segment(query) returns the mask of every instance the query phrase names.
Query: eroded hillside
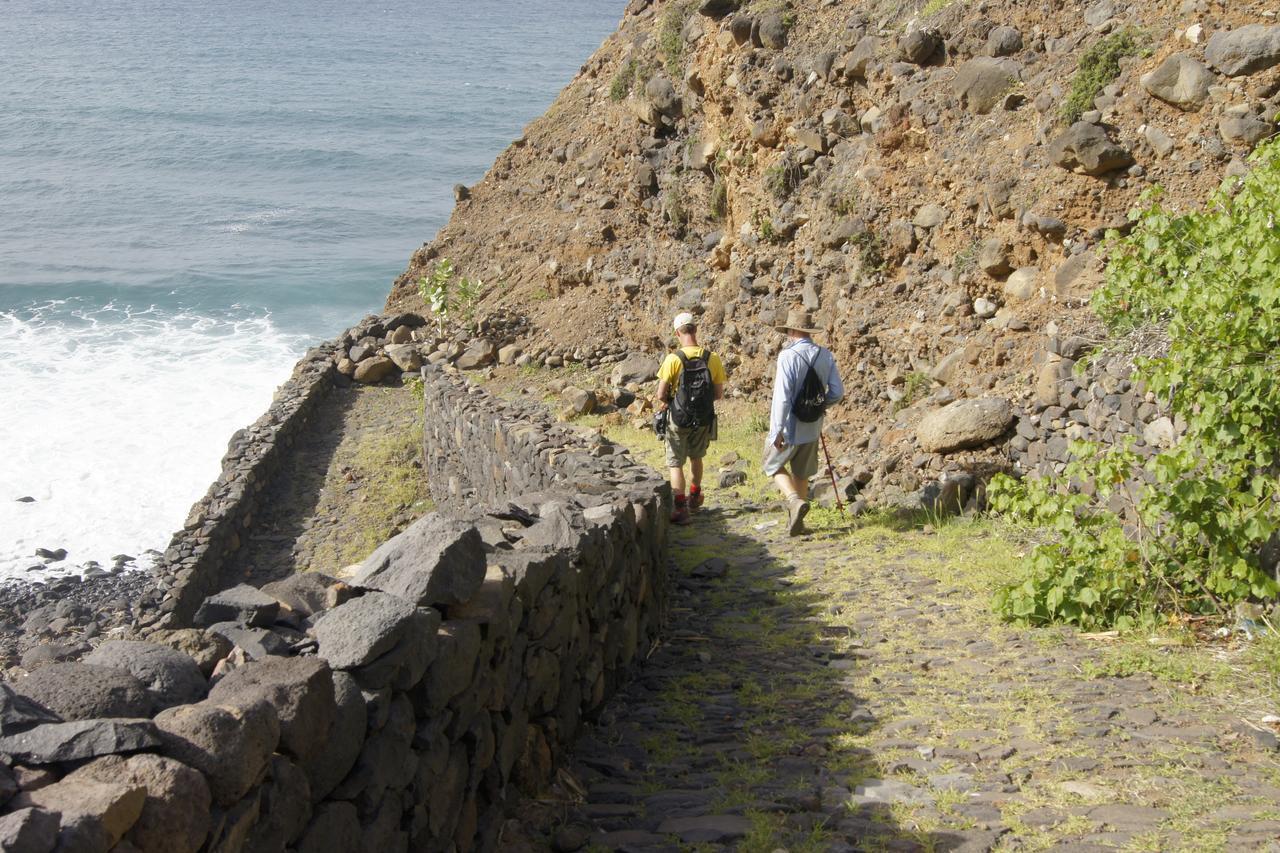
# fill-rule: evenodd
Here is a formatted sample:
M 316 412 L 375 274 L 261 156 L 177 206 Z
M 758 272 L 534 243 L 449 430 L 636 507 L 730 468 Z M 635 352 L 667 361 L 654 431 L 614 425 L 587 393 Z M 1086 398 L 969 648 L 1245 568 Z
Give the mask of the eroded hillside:
M 464 190 L 449 225 L 416 253 L 389 297 L 388 308 L 418 308 L 418 281 L 444 257 L 485 286 L 480 315 L 500 312 L 526 363 L 587 360 L 592 353 L 665 348 L 669 318 L 678 309 L 700 314 L 703 337 L 727 357 L 733 394 L 761 394 L 779 341 L 771 323 L 794 302 L 815 310 L 852 389 L 831 431 L 877 481 L 911 492 L 918 476 L 896 467 L 937 473 L 964 464 L 1027 454 L 1027 443 L 1065 442 L 1067 429 L 1144 431 L 1160 415 L 1156 404 L 1114 423 L 1085 414 L 1087 401 L 1116 393 L 1118 387 L 1060 380 L 1096 334 L 1086 299 L 1103 275 L 1105 230 L 1121 228 L 1145 191 L 1158 186 L 1173 207 L 1199 205 L 1225 176 L 1243 172 L 1250 149 L 1273 132 L 1280 107 L 1280 30 L 1267 3 L 1158 2 L 897 2 L 633 0 L 620 25 L 547 112 L 499 157 L 483 182 Z M 1008 398 L 1018 421 L 999 440 L 959 454 L 922 447 L 916 428 L 921 416 L 956 398 Z

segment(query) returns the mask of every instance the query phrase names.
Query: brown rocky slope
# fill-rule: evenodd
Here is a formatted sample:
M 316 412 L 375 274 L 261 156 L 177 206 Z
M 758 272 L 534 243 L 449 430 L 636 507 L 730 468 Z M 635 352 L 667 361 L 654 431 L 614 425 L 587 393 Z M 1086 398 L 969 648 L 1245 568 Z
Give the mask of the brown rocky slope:
M 1086 298 L 1102 277 L 1105 229 L 1123 226 L 1146 190 L 1159 185 L 1171 207 L 1199 205 L 1225 176 L 1245 171 L 1248 151 L 1272 132 L 1280 104 L 1280 27 L 1267 3 L 961 0 L 834 2 L 830 0 L 632 0 L 620 25 L 546 113 L 502 154 L 482 182 L 464 189 L 449 224 L 415 254 L 388 298 L 388 310 L 420 309 L 417 282 L 445 258 L 485 286 L 478 306 L 482 332 L 499 340 L 469 362 L 483 365 L 506 343 L 505 360 L 538 365 L 619 360 L 626 351 L 656 353 L 667 346 L 669 316 L 681 309 L 699 313 L 703 339 L 727 357 L 732 393 L 763 397 L 779 341 L 770 324 L 793 302 L 814 308 L 846 375 L 850 398 L 831 421 L 846 466 L 887 493 L 912 493 L 923 479 L 982 462 L 1051 468 L 1062 465 L 1067 438 L 1134 432 L 1154 446 L 1170 434 L 1158 403 L 1130 385 L 1124 367 L 1105 364 L 1085 379 L 1072 378 L 1070 366 L 1098 337 Z M 984 433 L 950 442 L 942 408 L 956 399 L 1004 399 L 993 441 Z

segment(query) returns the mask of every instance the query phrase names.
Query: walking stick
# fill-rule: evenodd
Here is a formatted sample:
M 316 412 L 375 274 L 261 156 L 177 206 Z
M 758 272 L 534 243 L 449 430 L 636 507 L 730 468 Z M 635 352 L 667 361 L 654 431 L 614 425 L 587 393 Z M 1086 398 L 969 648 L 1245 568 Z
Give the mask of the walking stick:
M 825 439 L 825 435 L 820 433 L 820 440 L 822 449 L 826 460 L 827 468 L 832 484 L 836 503 L 842 517 L 842 519 L 847 519 L 844 506 L 841 498 L 833 467 Z

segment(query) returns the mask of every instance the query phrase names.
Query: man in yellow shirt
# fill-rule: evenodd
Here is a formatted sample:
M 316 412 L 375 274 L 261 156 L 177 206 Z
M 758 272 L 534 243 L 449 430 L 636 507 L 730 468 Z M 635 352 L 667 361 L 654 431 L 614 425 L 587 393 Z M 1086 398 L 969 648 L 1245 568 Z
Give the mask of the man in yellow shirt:
M 723 398 L 726 375 L 720 356 L 697 344 L 697 326 L 691 313 L 685 312 L 676 316 L 673 324 L 680 346 L 676 351 L 668 354 L 659 369 L 656 406 L 668 414 L 665 436 L 666 457 L 675 504 L 671 519 L 676 524 L 689 523 L 691 510 L 697 510 L 703 503 L 702 489 L 703 460 L 715 431 L 714 402 Z M 689 495 L 686 499 L 684 466 L 687 460 L 690 467 Z

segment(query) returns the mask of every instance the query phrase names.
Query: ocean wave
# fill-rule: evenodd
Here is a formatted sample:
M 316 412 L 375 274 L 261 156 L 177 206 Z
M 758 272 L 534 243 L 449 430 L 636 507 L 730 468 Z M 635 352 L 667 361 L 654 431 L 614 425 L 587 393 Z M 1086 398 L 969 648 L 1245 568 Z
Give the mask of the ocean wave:
M 34 556 L 36 548 L 67 548 L 69 565 L 93 560 L 107 565 L 119 552 L 137 556 L 147 549 L 162 549 L 193 503 L 217 475 L 228 435 L 257 418 L 309 340 L 280 332 L 269 315 L 236 308 L 205 314 L 112 303 L 95 307 L 80 299 L 37 302 L 19 311 L 0 312 L 0 382 L 8 390 L 5 417 L 0 420 L 0 445 L 6 448 L 5 466 L 0 467 L 0 577 L 29 577 L 27 569 L 40 563 Z

